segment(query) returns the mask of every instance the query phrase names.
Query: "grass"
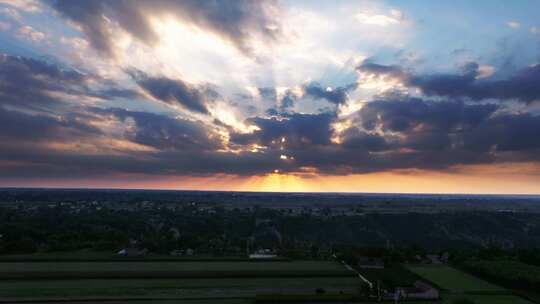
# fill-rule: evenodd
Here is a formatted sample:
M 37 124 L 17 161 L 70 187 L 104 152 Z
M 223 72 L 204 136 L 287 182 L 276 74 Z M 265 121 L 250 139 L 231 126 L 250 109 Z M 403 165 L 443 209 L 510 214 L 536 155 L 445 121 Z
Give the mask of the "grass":
M 454 301 L 458 299 L 465 298 L 472 300 L 476 304 L 531 304 L 533 303 L 517 296 L 511 295 L 452 295 L 448 295 L 443 297 L 443 301 L 442 303 L 446 304 L 450 304 Z
M 41 252 L 26 254 L 4 254 L 0 255 L 0 262 L 24 262 L 28 261 L 35 262 L 105 262 L 126 262 L 135 261 L 139 262 L 166 261 L 175 261 L 179 262 L 184 261 L 188 262 L 193 261 L 234 261 L 259 262 L 259 260 L 255 260 L 240 256 L 221 256 L 217 257 L 212 255 L 203 255 L 199 254 L 195 256 L 173 256 L 166 254 L 159 254 L 151 253 L 143 257 L 126 257 L 120 256 L 110 251 L 101 251 L 79 250 L 80 251 L 58 252 Z M 287 261 L 291 259 L 283 257 L 279 257 L 269 261 Z
M 111 298 L 124 296 L 142 299 L 146 297 L 171 297 L 187 299 L 220 297 L 225 298 L 249 298 L 261 293 L 315 294 L 316 288 L 323 288 L 331 292 L 356 292 L 361 284 L 361 280 L 337 262 L 323 261 L 263 262 L 254 263 L 245 261 L 230 262 L 176 262 L 165 261 L 157 262 L 0 262 L 0 299 L 54 299 L 59 297 L 73 299 L 93 299 L 102 297 Z
M 500 292 L 505 290 L 504 288 L 497 286 L 448 266 L 430 265 L 414 265 L 408 267 L 410 270 L 441 288 L 447 290 L 454 292 Z
M 176 262 L 164 261 L 162 262 L 124 262 L 120 263 L 114 262 L 6 262 L 0 263 L 0 279 L 56 279 L 95 278 L 149 278 L 218 277 L 284 277 L 288 276 L 297 277 L 342 276 L 352 276 L 355 274 L 336 262 L 308 261 L 282 262 L 259 262 L 255 263 L 246 261 L 226 262 Z
M 261 278 L 239 279 L 189 279 L 169 280 L 165 279 L 147 280 L 52 280 L 26 281 L 3 281 L 0 285 L 0 297 L 41 297 L 64 296 L 103 296 L 126 295 L 154 295 L 158 294 L 177 295 L 196 295 L 232 291 L 240 291 L 254 294 L 261 289 L 267 290 L 272 289 L 276 291 L 283 290 L 291 290 L 314 291 L 319 287 L 336 290 L 355 290 L 361 285 L 361 279 L 353 277 L 339 277 L 330 279 L 326 278 Z
M 93 270 L 110 271 L 182 271 L 247 271 L 251 270 L 266 271 L 276 270 L 299 271 L 315 270 L 320 271 L 337 271 L 348 272 L 343 266 L 336 262 L 306 261 L 284 262 L 263 262 L 255 263 L 242 261 L 240 262 L 125 262 L 121 263 L 113 262 L 12 262 L 0 263 L 0 273 L 13 271 L 22 272 L 57 271 L 69 272 L 74 271 L 89 271 Z
M 418 275 L 414 274 L 408 269 L 401 265 L 394 265 L 379 269 L 359 269 L 358 271 L 371 282 L 375 284 L 377 281 L 381 281 L 385 287 L 390 288 L 398 287 L 411 286 L 419 279 Z
M 280 294 L 264 294 L 255 296 L 255 303 L 275 303 L 290 302 L 294 303 L 305 302 L 352 302 L 357 300 L 357 297 L 355 295 L 347 294 L 312 294 L 308 295 L 302 294 L 293 295 L 287 294 L 288 295 Z

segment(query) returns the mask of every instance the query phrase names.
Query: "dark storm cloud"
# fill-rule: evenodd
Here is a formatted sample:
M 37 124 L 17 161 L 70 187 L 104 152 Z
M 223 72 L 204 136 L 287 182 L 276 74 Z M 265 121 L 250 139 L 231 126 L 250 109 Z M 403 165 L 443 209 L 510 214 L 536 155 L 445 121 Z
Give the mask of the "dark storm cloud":
M 471 105 L 460 101 L 451 101 L 437 102 L 418 99 L 407 99 L 403 100 L 389 100 L 375 101 L 368 104 L 357 113 L 357 118 L 366 130 L 380 129 L 401 134 L 399 142 L 393 141 L 393 149 L 404 148 L 411 149 L 415 151 L 448 151 L 450 156 L 455 152 L 457 156 L 460 152 L 483 154 L 481 153 L 496 153 L 524 151 L 535 151 L 540 148 L 540 138 L 534 134 L 540 129 L 540 116 L 524 113 L 511 113 L 503 112 L 497 113 L 499 106 L 492 104 L 475 104 Z
M 376 125 L 365 128 L 360 124 L 343 132 L 341 145 L 329 140 L 334 134 L 330 125 L 336 120 L 335 114 L 294 114 L 280 118 L 254 118 L 249 121 L 261 129 L 251 134 L 231 134 L 230 142 L 236 147 L 257 143 L 268 147 L 259 152 L 226 152 L 219 139 L 212 130 L 199 122 L 173 118 L 156 114 L 115 109 L 94 109 L 87 115 L 95 120 L 107 121 L 112 116 L 126 124 L 123 139 L 155 148 L 151 151 L 132 151 L 128 153 L 88 153 L 84 150 L 76 151 L 63 151 L 51 148 L 34 140 L 40 138 L 69 143 L 76 140 L 83 142 L 96 136 L 104 135 L 87 124 L 78 124 L 82 115 L 59 119 L 2 111 L 0 117 L 13 128 L 3 128 L 0 133 L 3 140 L 16 140 L 14 145 L 1 145 L 0 159 L 16 162 L 20 165 L 2 168 L 1 176 L 46 177 L 98 176 L 102 174 L 129 173 L 156 175 L 202 175 L 220 173 L 245 175 L 264 174 L 278 169 L 284 172 L 298 172 L 304 167 L 312 167 L 325 174 L 341 174 L 374 172 L 398 169 L 423 169 L 444 170 L 456 165 L 484 164 L 505 161 L 538 161 L 540 141 L 536 133 L 540 126 L 540 117 L 527 114 L 496 113 L 494 105 L 470 105 L 457 101 L 437 102 L 413 99 L 374 101 L 362 108 L 355 116 L 360 120 L 374 116 Z M 280 160 L 280 154 L 294 156 L 294 160 L 286 161 Z M 394 127 L 396 120 L 404 121 L 404 127 Z M 452 117 L 439 121 L 445 112 Z
M 461 74 L 439 74 L 415 75 L 402 69 L 398 66 L 388 66 L 371 63 L 364 63 L 359 66 L 357 70 L 382 75 L 388 75 L 402 80 L 407 86 L 419 88 L 425 96 L 441 96 L 453 98 L 469 98 L 473 100 L 495 99 L 502 100 L 517 100 L 522 102 L 529 103 L 540 100 L 540 64 L 527 67 L 520 70 L 506 78 L 501 79 L 485 78 L 478 78 L 479 74 L 479 65 L 473 62 L 464 66 Z
M 217 174 L 231 174 L 247 176 L 271 172 L 280 165 L 279 155 L 245 152 L 238 153 L 209 151 L 196 152 L 192 151 L 175 151 L 135 152 L 128 154 L 106 154 L 74 153 L 67 151 L 51 150 L 40 147 L 19 151 L 7 146 L 0 146 L 0 156 L 18 164 L 4 167 L 0 171 L 0 177 L 15 178 L 84 178 L 93 177 L 101 178 L 105 175 L 113 177 L 118 174 L 167 175 L 202 176 Z
M 252 133 L 239 133 L 217 121 L 203 122 L 153 113 L 114 108 L 94 108 L 57 99 L 50 92 L 102 98 L 138 98 L 137 92 L 78 72 L 38 60 L 2 55 L 0 59 L 0 141 L 7 144 L 0 145 L 0 176 L 27 177 L 83 177 L 130 173 L 154 175 L 202 175 L 220 173 L 246 175 L 265 174 L 277 169 L 283 172 L 298 172 L 309 166 L 323 173 L 340 174 L 374 172 L 398 169 L 424 169 L 445 170 L 453 166 L 518 161 L 540 161 L 540 116 L 529 113 L 515 113 L 501 103 L 473 103 L 469 100 L 445 97 L 433 100 L 395 95 L 368 102 L 358 111 L 344 118 L 333 112 L 306 114 L 275 111 L 273 117 L 255 117 L 247 119 L 247 124 L 259 127 Z M 158 77 L 151 77 L 140 71 L 130 71 L 136 83 L 150 95 L 165 102 L 181 105 L 197 113 L 207 113 L 208 102 L 218 94 L 205 88 L 194 87 L 181 81 Z M 408 79 L 413 76 L 396 67 L 388 67 L 372 64 L 363 68 Z M 478 70 L 477 64 L 463 66 L 461 77 L 474 78 Z M 340 119 L 348 119 L 351 126 L 339 135 L 332 127 Z M 89 79 L 98 80 L 101 91 L 94 91 L 85 86 Z M 275 89 L 259 90 L 268 98 L 276 98 Z M 310 94 L 341 101 L 335 95 L 327 96 L 316 90 Z M 248 152 L 253 144 L 264 146 L 257 153 Z M 230 131 L 228 143 L 217 129 Z M 529 79 L 534 73 L 522 72 L 515 75 Z M 279 158 L 281 154 L 294 157 L 285 161 Z M 141 144 L 152 149 L 139 149 Z
M 271 116 L 277 116 L 281 114 L 286 115 L 291 112 L 290 111 L 295 105 L 299 97 L 295 94 L 289 89 L 285 91 L 278 101 L 278 96 L 275 88 L 259 88 L 259 93 L 262 98 L 268 99 L 272 101 L 277 101 L 277 104 L 272 107 L 267 109 L 266 113 Z
M 257 89 L 262 99 L 266 100 L 275 101 L 277 97 L 277 94 L 275 88 L 269 87 L 263 87 Z
M 332 90 L 328 90 L 324 88 L 318 83 L 313 82 L 309 84 L 304 87 L 305 93 L 308 96 L 319 99 L 324 99 L 329 102 L 335 104 L 344 104 L 347 100 L 347 93 L 352 90 L 356 89 L 357 84 L 352 84 L 342 87 L 333 88 Z
M 99 91 L 95 93 L 96 96 L 105 99 L 134 99 L 143 97 L 136 91 L 131 89 L 125 89 L 116 87 L 113 87 Z
M 357 67 L 357 70 L 370 73 L 384 75 L 388 75 L 397 78 L 406 78 L 406 74 L 402 69 L 402 68 L 396 65 L 384 65 L 378 64 L 371 62 L 363 62 L 362 64 Z
M 368 133 L 363 131 L 356 127 L 351 127 L 345 131 L 343 135 L 344 139 L 342 144 L 345 149 L 357 149 L 371 151 L 383 151 L 391 149 L 392 147 L 385 137 L 380 135 Z
M 16 111 L 7 110 L 0 107 L 0 141 L 8 145 L 17 147 L 19 143 L 26 142 L 37 142 L 48 143 L 53 140 L 72 141 L 76 141 L 103 134 L 99 129 L 89 124 L 84 120 L 84 116 L 73 113 L 61 116 L 51 116 L 40 114 L 31 115 Z
M 498 116 L 485 122 L 475 129 L 468 133 L 464 134 L 464 141 L 465 147 L 472 150 L 485 151 L 494 150 L 503 152 L 512 151 L 533 151 L 540 148 L 540 138 L 537 133 L 540 129 L 540 117 L 525 113 Z
M 216 93 L 202 88 L 202 90 L 180 80 L 165 78 L 167 77 L 152 77 L 141 71 L 135 70 L 129 71 L 129 73 L 139 86 L 155 98 L 169 104 L 173 104 L 180 105 L 192 111 L 207 114 L 208 112 L 207 108 L 208 96 L 212 97 Z
M 132 141 L 144 145 L 153 147 L 162 150 L 216 150 L 224 147 L 223 146 L 218 135 L 211 131 L 210 129 L 200 122 L 168 117 L 163 115 L 146 112 L 129 111 L 121 109 L 111 109 L 107 110 L 94 110 L 99 113 L 110 113 L 124 121 L 131 119 L 135 122 L 136 128 L 127 130 L 125 136 Z
M 44 61 L 16 56 L 12 56 L 4 54 L 0 54 L 0 105 L 4 105 L 8 104 L 12 106 L 31 108 L 44 108 L 61 102 L 58 99 L 51 96 L 50 92 L 59 92 L 71 94 L 80 94 L 86 90 L 85 83 L 88 77 L 81 73 L 71 69 L 65 69 L 53 64 Z
M 447 132 L 452 130 L 456 131 L 472 127 L 486 119 L 498 109 L 498 106 L 493 104 L 481 104 L 469 105 L 461 101 L 442 101 L 438 102 L 428 101 L 416 98 L 411 98 L 403 100 L 381 100 L 368 103 L 358 112 L 358 121 L 365 129 L 372 130 L 379 127 L 386 131 L 399 132 L 409 132 L 416 128 L 420 127 L 424 130 L 440 131 Z
M 247 134 L 235 133 L 231 134 L 231 142 L 242 145 L 250 144 L 273 145 L 280 143 L 282 138 L 285 138 L 287 146 L 291 147 L 304 148 L 315 145 L 329 145 L 332 134 L 332 130 L 330 125 L 335 118 L 335 114 L 331 113 L 311 114 L 303 114 L 295 113 L 278 118 L 265 118 L 257 117 L 248 119 L 249 123 L 258 126 L 260 130 Z
M 280 107 L 282 110 L 286 110 L 290 108 L 294 107 L 295 104 L 297 100 L 298 99 L 296 95 L 289 90 L 287 90 L 282 98 L 280 103 Z
M 398 150 L 386 151 L 375 153 L 362 148 L 352 149 L 344 149 L 337 147 L 317 147 L 319 148 L 308 150 L 299 150 L 294 153 L 296 165 L 299 167 L 310 167 L 317 168 L 321 174 L 346 174 L 361 173 L 382 172 L 392 170 L 407 169 L 444 170 L 456 165 L 485 164 L 497 161 L 493 156 L 487 153 L 476 153 L 464 150 L 460 150 L 450 151 L 446 150 L 435 153 L 430 151 L 421 151 L 403 152 Z
M 269 42 L 278 39 L 282 33 L 278 22 L 273 14 L 278 8 L 277 2 L 272 0 L 259 1 L 243 0 L 218 0 L 210 1 L 188 0 L 155 0 L 151 1 L 141 0 L 46 0 L 50 5 L 63 16 L 80 26 L 92 46 L 99 51 L 108 54 L 114 54 L 113 42 L 115 38 L 111 30 L 111 26 L 116 24 L 134 37 L 148 44 L 153 44 L 159 39 L 158 35 L 151 26 L 149 22 L 149 16 L 174 16 L 192 25 L 212 31 L 230 41 L 239 49 L 248 55 L 252 51 L 248 41 L 255 35 L 261 36 Z

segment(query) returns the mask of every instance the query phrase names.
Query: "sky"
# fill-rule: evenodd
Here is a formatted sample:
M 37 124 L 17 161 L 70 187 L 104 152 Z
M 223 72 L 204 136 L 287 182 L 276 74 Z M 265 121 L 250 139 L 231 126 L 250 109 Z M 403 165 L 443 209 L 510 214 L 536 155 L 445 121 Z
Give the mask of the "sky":
M 540 194 L 540 1 L 478 0 L 439 1 L 357 0 L 352 1 L 276 0 L 0 0 L 0 187 L 134 188 L 261 191 Z

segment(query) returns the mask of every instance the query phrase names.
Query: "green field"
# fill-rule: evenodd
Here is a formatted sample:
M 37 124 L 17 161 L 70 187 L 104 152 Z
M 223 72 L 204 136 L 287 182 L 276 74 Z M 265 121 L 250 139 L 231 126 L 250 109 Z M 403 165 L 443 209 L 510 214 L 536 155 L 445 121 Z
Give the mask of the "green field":
M 399 265 L 395 265 L 391 266 L 388 266 L 382 269 L 359 269 L 358 271 L 366 278 L 373 283 L 380 281 L 387 288 L 402 287 L 407 286 L 411 286 L 420 278 L 416 274 L 411 272 L 410 270 L 403 266 Z
M 226 256 L 218 257 L 210 255 L 199 254 L 195 256 L 173 256 L 166 254 L 158 254 L 152 253 L 148 254 L 143 257 L 128 257 L 120 256 L 109 251 L 105 252 L 95 251 L 81 250 L 70 252 L 43 252 L 24 254 L 8 254 L 0 255 L 0 262 L 26 262 L 30 261 L 37 262 L 74 262 L 78 261 L 83 262 L 122 262 L 139 261 L 143 262 L 160 261 L 208 261 L 212 262 L 221 261 L 236 261 L 259 262 L 246 257 L 236 256 Z M 282 257 L 271 259 L 276 262 L 283 261 L 290 261 L 290 259 Z
M 128 262 L 0 262 L 0 279 L 37 279 L 112 278 L 177 278 L 248 277 L 310 277 L 329 276 L 333 277 L 346 276 L 354 276 L 354 273 L 346 269 L 338 263 L 319 261 L 269 262 L 249 262 L 245 261 L 229 262 L 172 262 L 168 261 L 160 262 L 133 262 Z
M 363 282 L 354 273 L 336 262 L 324 261 L 253 262 L 243 261 L 193 262 L 172 262 L 168 261 L 138 262 L 0 262 L 0 303 L 16 300 L 28 300 L 37 301 L 62 299 L 81 300 L 96 302 L 120 300 L 125 301 L 131 300 L 160 299 L 160 302 L 167 299 L 202 300 L 219 303 L 223 298 L 241 302 L 246 299 L 252 299 L 261 294 L 316 295 L 316 288 L 322 288 L 329 294 L 356 294 Z
M 0 285 L 0 297 L 45 297 L 102 296 L 128 295 L 132 296 L 145 295 L 169 295 L 197 297 L 209 294 L 225 296 L 238 295 L 253 295 L 257 293 L 266 292 L 294 291 L 299 292 L 314 292 L 316 288 L 322 287 L 330 291 L 356 291 L 361 283 L 360 279 L 353 277 L 319 278 L 285 278 L 214 279 L 175 279 L 135 280 L 131 279 L 123 280 L 60 280 L 16 281 L 3 281 Z
M 408 267 L 410 270 L 441 288 L 453 292 L 502 292 L 506 290 L 501 287 L 497 286 L 448 266 L 430 265 L 413 265 Z
M 247 262 L 243 261 L 235 262 L 171 262 L 167 261 L 165 262 L 10 262 L 0 263 L 0 273 L 13 271 L 24 272 L 57 271 L 62 272 L 85 271 L 93 271 L 97 270 L 104 271 L 232 271 L 250 271 L 254 270 L 263 271 L 288 271 L 292 272 L 297 271 L 332 271 L 349 272 L 340 264 L 335 262 L 315 261 L 273 262 Z
M 465 298 L 472 300 L 476 304 L 532 304 L 532 302 L 528 301 L 517 296 L 509 295 L 467 295 L 463 296 L 457 295 L 445 295 L 443 298 L 443 303 L 447 303 L 450 304 L 454 301 L 458 299 Z

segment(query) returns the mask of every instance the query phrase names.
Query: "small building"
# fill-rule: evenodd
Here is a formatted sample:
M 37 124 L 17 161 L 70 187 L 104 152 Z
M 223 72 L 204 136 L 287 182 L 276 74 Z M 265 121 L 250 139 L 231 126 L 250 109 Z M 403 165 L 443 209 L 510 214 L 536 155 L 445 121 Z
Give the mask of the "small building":
M 278 255 L 274 254 L 273 250 L 269 249 L 260 249 L 262 250 L 258 250 L 253 253 L 249 254 L 249 258 L 252 259 L 270 259 L 278 257 L 276 256 Z
M 129 247 L 127 248 L 125 248 L 117 252 L 117 255 L 127 257 L 141 257 L 146 256 L 147 252 L 148 254 L 148 249 L 144 248 L 145 249 L 141 249 Z
M 416 300 L 435 300 L 439 299 L 439 291 L 427 283 L 422 281 L 416 281 L 413 287 L 400 287 L 396 288 L 395 294 L 393 296 L 394 299 L 399 298 L 399 299 Z
M 184 256 L 185 254 L 185 250 L 179 249 L 177 249 L 170 252 L 171 257 L 172 256 Z
M 429 254 L 425 256 L 427 257 L 428 263 L 433 264 L 442 264 L 442 261 L 440 259 L 440 255 L 436 254 Z
M 384 269 L 384 260 L 381 258 L 361 257 L 358 258 L 358 262 L 357 264 L 359 268 L 368 269 Z

